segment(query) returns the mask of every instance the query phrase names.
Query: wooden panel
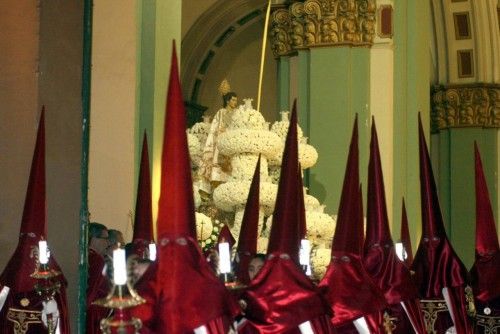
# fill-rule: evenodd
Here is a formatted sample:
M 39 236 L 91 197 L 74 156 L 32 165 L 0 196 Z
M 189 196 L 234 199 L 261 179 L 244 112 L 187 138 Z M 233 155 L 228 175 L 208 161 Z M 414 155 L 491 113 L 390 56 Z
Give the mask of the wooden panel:
M 471 37 L 470 21 L 468 12 L 462 12 L 460 13 L 454 13 L 453 15 L 454 19 L 455 37 L 458 40 L 466 39 L 470 39 Z
M 473 52 L 472 48 L 468 50 L 458 50 L 457 53 L 458 73 L 458 77 L 461 78 L 473 77 L 474 75 Z

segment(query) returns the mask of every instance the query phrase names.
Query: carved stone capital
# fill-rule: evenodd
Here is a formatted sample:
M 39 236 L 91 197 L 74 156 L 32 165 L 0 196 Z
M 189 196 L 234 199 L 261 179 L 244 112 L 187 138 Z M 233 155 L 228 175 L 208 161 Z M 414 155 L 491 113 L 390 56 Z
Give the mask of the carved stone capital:
M 273 52 L 276 57 L 288 55 L 300 49 L 324 46 L 342 45 L 361 46 L 372 46 L 375 34 L 376 0 L 307 0 L 302 2 L 295 2 L 274 7 L 271 19 L 270 33 Z
M 469 84 L 464 85 L 435 86 L 432 90 L 431 102 L 432 108 L 431 117 L 432 131 L 437 132 L 443 129 L 455 127 L 500 127 L 500 84 Z

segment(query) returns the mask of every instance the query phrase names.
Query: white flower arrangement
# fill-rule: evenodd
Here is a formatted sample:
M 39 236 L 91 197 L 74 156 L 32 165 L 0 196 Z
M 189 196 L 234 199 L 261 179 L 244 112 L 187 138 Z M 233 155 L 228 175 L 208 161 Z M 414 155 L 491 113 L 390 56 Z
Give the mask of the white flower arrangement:
M 232 167 L 231 175 L 229 180 L 252 180 L 258 158 L 258 155 L 250 153 L 244 153 L 242 154 L 238 154 L 231 157 L 231 169 Z M 267 181 L 268 177 L 267 173 L 268 169 L 267 158 L 264 156 L 261 157 L 260 174 L 261 181 Z
M 313 211 L 319 208 L 320 206 L 319 200 L 314 197 L 314 196 L 307 194 L 304 197 L 304 204 L 306 211 Z M 304 193 L 306 192 L 306 188 L 304 188 Z
M 275 184 L 278 184 L 280 178 L 281 168 L 279 165 L 269 165 L 269 181 Z
M 306 169 L 311 167 L 315 165 L 317 161 L 318 157 L 317 150 L 312 146 L 308 144 L 303 143 L 299 143 L 298 148 L 299 160 L 302 169 Z M 276 155 L 275 155 L 270 159 L 269 164 L 274 165 L 280 166 L 282 162 L 283 153 L 284 149 L 284 143 L 283 141 L 281 148 Z
M 235 212 L 244 207 L 248 196 L 251 181 L 230 181 L 218 186 L 213 193 L 213 199 L 216 206 L 222 210 L 228 212 Z M 277 187 L 276 185 L 268 182 L 261 182 L 260 187 L 259 200 L 260 198 L 260 205 L 266 215 L 271 214 L 274 209 L 275 199 L 276 199 Z
M 329 215 L 325 213 L 318 211 L 306 211 L 307 233 L 308 238 L 315 244 L 319 244 L 323 243 L 332 239 L 335 229 L 336 225 L 336 221 Z
M 194 202 L 195 208 L 197 208 L 201 205 L 202 199 L 201 201 L 201 196 L 199 192 L 199 187 L 197 185 L 193 185 L 193 192 Z
M 252 108 L 251 103 L 246 103 L 246 105 L 241 105 L 238 109 L 234 110 L 231 117 L 231 121 L 228 125 L 228 129 L 233 130 L 237 129 L 241 129 L 268 130 L 268 126 L 262 114 L 256 110 Z M 249 102 L 246 99 L 245 102 Z
M 204 146 L 210 130 L 211 124 L 210 120 L 207 117 L 203 122 L 199 122 L 194 124 L 188 131 L 190 134 L 194 135 L 198 138 L 200 145 L 200 146 L 202 150 Z
M 199 241 L 205 241 L 211 237 L 214 228 L 211 219 L 203 213 L 195 212 L 196 222 L 196 227 L 197 237 Z
M 331 249 L 327 248 L 313 248 L 311 255 L 311 265 L 314 278 L 318 280 L 322 279 L 326 272 L 328 266 L 331 260 Z
M 257 253 L 266 254 L 269 241 L 270 240 L 266 237 L 259 237 L 257 241 Z
M 188 132 L 187 135 L 188 147 L 191 160 L 194 166 L 198 166 L 201 155 L 201 150 L 200 143 L 197 137 L 194 135 Z
M 276 122 L 272 124 L 271 129 L 271 131 L 277 134 L 283 141 L 285 140 L 287 135 L 290 122 L 289 119 L 289 112 L 287 111 L 284 111 L 280 112 L 281 116 L 281 120 Z M 298 138 L 304 137 L 303 136 L 303 132 L 299 125 L 297 128 L 297 132 Z
M 226 156 L 231 156 L 243 153 L 252 153 L 257 155 L 260 153 L 268 158 L 271 158 L 278 154 L 282 145 L 280 138 L 275 134 L 269 131 L 262 130 L 242 129 L 237 129 L 235 130 L 228 130 L 221 134 L 218 139 L 217 146 L 220 153 Z

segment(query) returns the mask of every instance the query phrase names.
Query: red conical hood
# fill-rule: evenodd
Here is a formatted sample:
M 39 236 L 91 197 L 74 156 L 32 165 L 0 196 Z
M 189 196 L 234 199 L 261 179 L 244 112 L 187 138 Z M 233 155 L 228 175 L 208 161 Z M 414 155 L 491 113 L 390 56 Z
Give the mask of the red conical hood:
M 12 257 L 2 273 L 0 280 L 0 284 L 9 286 L 13 293 L 33 290 L 36 280 L 29 276 L 35 271 L 36 266 L 36 262 L 31 253 L 33 249 L 37 249 L 39 240 L 47 240 L 46 186 L 45 165 L 45 111 L 43 107 L 38 127 L 38 130 L 26 195 L 18 245 Z
M 443 299 L 443 288 L 448 287 L 450 298 L 453 298 L 453 311 L 457 333 L 469 333 L 470 326 L 465 309 L 465 294 L 461 293 L 466 282 L 467 272 L 463 264 L 454 251 L 448 239 L 445 231 L 430 159 L 419 114 L 419 146 L 420 168 L 421 200 L 422 230 L 422 237 L 411 268 L 415 272 L 414 279 L 422 299 Z
M 236 275 L 239 281 L 245 284 L 248 284 L 250 280 L 248 274 L 248 266 L 252 258 L 257 252 L 258 225 L 259 221 L 259 196 L 260 174 L 260 156 L 259 156 L 251 184 L 248 197 L 246 204 L 241 226 L 237 249 L 237 270 Z
M 446 233 L 445 231 L 435 183 L 430 159 L 421 120 L 419 114 L 419 147 L 420 169 L 421 206 L 422 212 L 422 238 L 445 237 L 446 239 Z
M 393 243 L 390 232 L 386 204 L 383 176 L 378 142 L 378 138 L 375 126 L 375 120 L 372 119 L 370 150 L 370 156 L 368 170 L 368 191 L 367 220 L 367 224 L 365 246 L 365 253 L 375 244 L 387 246 L 393 249 Z
M 481 158 L 477 144 L 475 142 L 475 179 L 476 201 L 476 244 L 475 248 L 477 254 L 489 254 L 500 251 L 494 217 L 485 177 L 483 170 Z
M 149 243 L 153 241 L 153 230 L 152 207 L 152 202 L 151 181 L 149 163 L 148 144 L 146 132 L 144 133 L 140 166 L 139 175 L 138 188 L 136 202 L 134 226 L 133 239 L 133 252 L 139 256 L 143 256 L 148 248 Z
M 26 196 L 20 232 L 19 241 L 16 249 L 0 277 L 0 285 L 7 286 L 10 288 L 10 296 L 34 290 L 34 286 L 38 281 L 30 276 L 36 269 L 37 261 L 34 255 L 34 251 L 38 252 L 38 241 L 47 239 L 46 187 L 45 164 L 45 108 L 43 107 L 39 123 L 35 149 L 32 162 L 29 181 Z M 66 279 L 62 273 L 55 279 L 62 284 L 60 293 L 56 295 L 56 298 L 61 316 L 61 329 L 62 333 L 69 332 L 69 328 L 65 290 L 66 284 Z M 49 262 L 49 267 L 57 271 L 62 272 L 55 259 L 53 250 Z
M 359 216 L 359 205 L 358 201 L 359 191 L 359 162 L 358 139 L 358 121 L 356 116 L 354 123 L 343 185 L 339 206 L 336 227 L 332 247 L 332 255 L 336 252 L 349 252 L 355 254 L 361 254 L 362 250 L 363 236 L 363 222 L 359 223 L 358 214 Z
M 300 239 L 305 239 L 307 234 L 307 227 L 305 207 L 304 192 L 300 162 L 299 164 L 299 173 L 297 176 L 297 181 L 299 188 L 298 193 L 297 191 L 298 201 L 298 213 L 299 225 L 298 223 L 299 235 Z
M 176 52 L 174 44 L 173 50 L 167 100 L 161 168 L 161 189 L 158 208 L 157 231 L 159 240 L 163 235 L 180 236 L 188 236 L 196 240 L 196 230 L 190 161 L 186 131 L 186 117 L 179 78 Z
M 296 101 L 292 113 L 286 141 L 276 204 L 271 231 L 270 241 L 268 247 L 268 257 L 263 267 L 251 282 L 243 297 L 247 302 L 246 316 L 252 327 L 256 328 L 255 332 L 264 333 L 283 333 L 293 330 L 297 330 L 297 326 L 306 321 L 312 321 L 318 318 L 330 317 L 330 310 L 328 304 L 322 297 L 318 288 L 305 275 L 298 266 L 299 249 L 300 241 L 301 215 L 299 211 L 301 207 L 299 196 L 303 198 L 301 181 L 299 183 L 300 173 L 298 159 L 297 118 Z M 321 333 L 329 333 L 330 324 L 326 322 Z
M 486 303 L 494 300 L 500 297 L 500 259 L 500 252 L 494 218 L 485 177 L 483 170 L 480 154 L 476 142 L 475 145 L 475 176 L 476 198 L 476 247 L 475 262 L 471 270 L 472 283 L 474 295 L 481 303 Z
M 403 197 L 402 204 L 402 210 L 401 227 L 400 238 L 407 256 L 407 257 L 404 262 L 409 267 L 410 267 L 413 261 L 413 254 L 411 242 L 411 239 L 409 231 L 408 221 L 405 203 L 404 199 Z
M 407 312 L 412 322 L 418 329 L 418 333 L 425 333 L 425 325 L 416 301 L 417 291 L 411 277 L 410 271 L 397 256 L 390 232 L 387 214 L 382 168 L 377 134 L 374 119 L 372 125 L 368 179 L 368 196 L 367 235 L 365 242 L 365 251 L 364 264 L 367 271 L 374 280 L 378 287 L 383 293 L 388 304 L 402 311 L 400 303 L 405 301 L 407 308 L 411 306 L 418 312 Z M 408 322 L 403 313 L 399 312 L 398 323 L 402 324 Z
M 270 254 L 278 252 L 287 254 L 298 263 L 298 255 L 300 243 L 299 226 L 300 223 L 298 215 L 299 204 L 297 194 L 302 191 L 302 186 L 297 181 L 297 175 L 300 175 L 298 159 L 297 117 L 296 102 L 294 102 L 291 118 L 285 144 L 285 148 L 282 162 L 280 179 L 278 189 L 277 197 L 271 230 L 267 254 Z
M 230 319 L 238 312 L 238 307 L 223 285 L 215 276 L 201 252 L 197 242 L 196 235 L 191 170 L 187 142 L 185 114 L 178 73 L 175 47 L 174 43 L 172 54 L 172 62 L 168 92 L 162 162 L 161 188 L 158 217 L 158 271 L 156 277 L 156 304 L 151 312 L 157 314 L 158 326 L 165 333 L 191 333 L 194 329 L 203 325 L 208 327 L 215 326 L 219 332 L 227 332 Z
M 360 317 L 381 311 L 386 305 L 383 294 L 365 270 L 362 259 L 363 229 L 363 213 L 362 194 L 359 179 L 359 164 L 357 118 L 356 116 L 353 129 L 341 198 L 338 211 L 337 223 L 332 246 L 332 258 L 325 275 L 320 283 L 320 287 L 326 290 L 326 297 L 331 306 L 334 316 L 332 321 L 336 327 L 345 325 Z
M 219 234 L 218 239 L 218 243 L 225 242 L 229 243 L 229 246 L 231 250 L 236 241 L 232 235 L 227 225 L 224 225 Z

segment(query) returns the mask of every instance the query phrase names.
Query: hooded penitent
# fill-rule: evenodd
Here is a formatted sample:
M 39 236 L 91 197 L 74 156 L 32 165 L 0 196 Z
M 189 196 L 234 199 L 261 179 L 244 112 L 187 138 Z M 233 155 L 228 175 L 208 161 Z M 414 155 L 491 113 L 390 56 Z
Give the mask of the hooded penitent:
M 227 333 L 233 317 L 237 314 L 238 308 L 222 283 L 215 276 L 205 260 L 197 243 L 196 234 L 191 172 L 186 132 L 186 118 L 179 79 L 176 54 L 174 45 L 173 50 L 167 101 L 161 169 L 161 186 L 157 221 L 158 251 L 158 263 L 148 269 L 147 275 L 151 275 L 151 271 L 156 271 L 153 278 L 137 290 L 149 303 L 133 310 L 133 316 L 143 318 L 146 324 L 157 328 L 147 328 L 158 333 L 174 334 L 181 333 L 192 333 L 196 329 L 202 327 L 208 333 Z
M 10 287 L 10 292 L 6 297 L 4 305 L 0 313 L 0 333 L 10 334 L 16 332 L 15 327 L 25 326 L 27 333 L 48 333 L 41 322 L 42 299 L 33 288 L 39 281 L 30 276 L 35 272 L 38 261 L 38 241 L 47 239 L 46 187 L 45 164 L 45 112 L 42 110 L 28 184 L 18 244 L 15 251 L 0 277 L 0 285 Z M 60 316 L 59 329 L 61 334 L 70 333 L 68 313 L 66 298 L 66 281 L 62 273 L 54 279 L 62 284 L 55 298 Z M 50 268 L 61 272 L 60 268 L 56 262 L 52 251 L 49 263 Z
M 384 295 L 389 307 L 383 312 L 387 312 L 387 316 L 396 317 L 394 333 L 408 334 L 414 329 L 416 333 L 425 334 L 425 327 L 417 297 L 417 290 L 411 278 L 410 271 L 401 260 L 397 257 L 393 241 L 390 233 L 385 196 L 382 168 L 377 134 L 374 119 L 371 132 L 370 155 L 368 170 L 368 190 L 367 221 L 366 237 L 364 245 L 364 264 L 367 271 Z M 378 328 L 383 329 L 383 323 L 378 322 Z M 379 315 L 378 319 L 385 319 Z
M 319 285 L 326 290 L 326 296 L 331 306 L 334 315 L 332 321 L 335 326 L 339 329 L 339 333 L 348 332 L 352 329 L 352 321 L 370 314 L 376 314 L 385 308 L 386 303 L 382 293 L 365 270 L 362 259 L 363 231 L 363 218 L 359 179 L 359 163 L 357 117 L 354 124 L 339 207 L 335 232 L 332 247 L 332 258 L 325 275 Z
M 300 221 L 303 208 L 300 204 L 300 198 L 303 194 L 302 183 L 298 182 L 300 173 L 298 158 L 297 125 L 297 118 L 296 103 L 293 109 L 286 141 L 276 203 L 270 235 L 266 262 L 261 270 L 253 280 L 242 298 L 247 302 L 246 316 L 247 320 L 244 327 L 240 329 L 240 333 L 280 333 L 297 332 L 299 326 L 307 322 L 316 333 L 331 333 L 332 329 L 329 323 L 330 309 L 317 288 L 305 275 L 298 266 L 298 258 L 301 235 L 300 230 Z
M 471 329 L 466 310 L 465 291 L 467 271 L 453 249 L 448 239 L 445 231 L 430 160 L 421 121 L 419 116 L 419 147 L 420 169 L 421 201 L 422 229 L 422 236 L 411 268 L 415 273 L 414 277 L 421 298 L 430 301 L 423 303 L 424 312 L 435 311 L 437 306 L 442 305 L 446 301 L 450 312 L 437 312 L 437 319 L 434 323 L 434 330 L 438 333 L 445 333 L 448 328 L 454 325 L 458 334 L 471 333 Z M 427 322 L 426 327 L 432 327 L 433 323 Z
M 146 132 L 144 133 L 141 157 L 136 205 L 132 246 L 132 252 L 140 257 L 146 257 L 147 251 L 150 243 L 153 242 L 153 230 L 152 207 L 152 202 L 151 183 L 149 163 L 148 144 Z
M 253 256 L 255 256 L 257 249 L 258 226 L 259 220 L 259 196 L 260 174 L 260 156 L 259 156 L 251 184 L 248 197 L 246 204 L 241 226 L 236 255 L 236 276 L 239 281 L 244 284 L 249 284 L 250 280 L 248 272 L 248 266 Z
M 476 199 L 476 234 L 475 261 L 471 271 L 472 286 L 476 303 L 477 316 L 476 319 L 476 333 L 493 333 L 492 326 L 498 326 L 500 318 L 500 250 L 494 218 L 489 195 L 478 146 L 475 143 L 475 177 Z M 491 331 L 487 331 L 488 327 Z

